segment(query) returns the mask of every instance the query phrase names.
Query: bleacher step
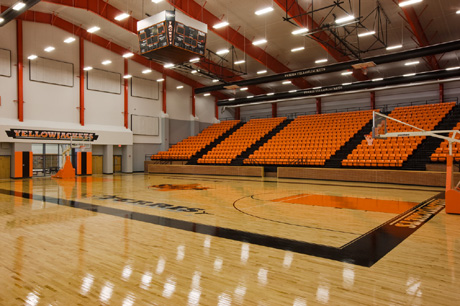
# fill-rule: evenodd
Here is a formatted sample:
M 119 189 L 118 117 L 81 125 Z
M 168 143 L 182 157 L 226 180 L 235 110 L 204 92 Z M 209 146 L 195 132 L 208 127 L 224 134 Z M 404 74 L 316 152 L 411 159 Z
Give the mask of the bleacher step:
M 234 159 L 231 161 L 231 165 L 243 165 L 245 159 L 247 158 L 258 149 L 263 146 L 266 142 L 282 130 L 294 120 L 295 119 L 286 119 L 283 121 L 254 144 L 244 151 Z
M 422 142 L 403 164 L 402 169 L 407 170 L 426 170 L 426 164 L 431 161 L 431 156 L 440 145 L 443 141 L 443 139 L 428 136 Z M 437 126 L 435 126 L 434 130 L 449 130 L 453 129 L 460 120 L 460 105 L 455 105 L 452 109 L 440 122 Z
M 187 163 L 187 165 L 197 165 L 198 163 L 198 159 L 199 159 L 205 155 L 210 151 L 216 146 L 236 131 L 240 128 L 245 124 L 244 122 L 240 122 L 223 134 L 217 138 L 212 142 L 208 145 L 199 151 L 194 155 L 193 155 Z

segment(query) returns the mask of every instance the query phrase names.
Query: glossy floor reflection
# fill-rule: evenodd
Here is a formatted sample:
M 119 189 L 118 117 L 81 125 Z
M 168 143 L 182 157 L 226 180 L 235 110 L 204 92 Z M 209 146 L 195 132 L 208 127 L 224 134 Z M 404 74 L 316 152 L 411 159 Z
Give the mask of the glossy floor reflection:
M 40 178 L 29 180 L 0 180 L 0 246 L 2 258 L 0 265 L 0 305 L 302 305 L 455 305 L 460 298 L 456 281 L 460 276 L 460 237 L 459 216 L 444 214 L 442 199 L 435 198 L 442 189 L 436 188 L 313 181 L 200 176 L 134 175 L 95 176 L 68 181 Z M 409 202 L 406 212 L 372 211 L 355 207 L 339 208 L 324 204 L 328 198 L 336 202 L 340 199 L 362 199 L 381 204 Z M 322 201 L 297 204 L 292 199 L 305 199 L 306 194 Z M 288 199 L 288 203 L 276 199 Z

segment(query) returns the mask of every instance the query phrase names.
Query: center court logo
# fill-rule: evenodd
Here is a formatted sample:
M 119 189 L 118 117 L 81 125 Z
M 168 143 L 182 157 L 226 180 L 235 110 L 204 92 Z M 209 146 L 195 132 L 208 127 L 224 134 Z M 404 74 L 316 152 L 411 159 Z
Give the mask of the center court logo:
M 160 209 L 164 209 L 177 212 L 182 212 L 198 214 L 209 214 L 204 209 L 198 208 L 194 208 L 183 206 L 177 206 L 169 204 L 163 203 L 156 203 L 151 201 L 139 200 L 127 198 L 120 197 L 115 195 L 104 195 L 98 196 L 96 195 L 92 197 L 99 200 L 111 200 L 115 202 L 121 202 L 129 204 L 137 205 Z

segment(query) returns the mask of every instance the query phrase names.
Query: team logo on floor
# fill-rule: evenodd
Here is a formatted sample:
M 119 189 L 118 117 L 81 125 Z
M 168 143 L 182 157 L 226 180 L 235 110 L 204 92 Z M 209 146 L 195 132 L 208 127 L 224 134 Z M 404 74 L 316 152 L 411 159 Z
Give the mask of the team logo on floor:
M 198 184 L 158 184 L 160 185 L 155 185 L 149 186 L 149 188 L 153 188 L 158 190 L 159 191 L 166 191 L 185 190 L 206 190 L 210 188 L 208 187 L 203 187 Z
M 178 212 L 182 212 L 198 214 L 209 214 L 204 209 L 188 207 L 180 205 L 174 205 L 163 203 L 158 203 L 151 201 L 140 200 L 122 197 L 114 195 L 96 195 L 92 197 L 100 200 L 110 200 L 116 202 L 121 202 L 136 205 L 149 207 L 153 208 L 162 209 Z

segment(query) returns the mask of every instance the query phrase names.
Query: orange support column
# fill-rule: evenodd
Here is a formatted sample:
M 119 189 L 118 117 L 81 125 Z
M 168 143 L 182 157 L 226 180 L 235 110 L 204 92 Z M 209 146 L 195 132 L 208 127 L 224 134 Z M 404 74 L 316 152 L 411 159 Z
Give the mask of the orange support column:
M 124 81 L 124 124 L 125 128 L 128 128 L 128 79 L 125 78 Z M 126 57 L 124 60 L 124 74 L 125 76 L 128 75 L 128 60 Z
M 15 154 L 14 163 L 14 174 L 13 178 L 22 178 L 23 176 L 23 170 L 22 172 L 23 166 L 23 153 L 20 151 L 18 151 L 13 154 Z
M 167 112 L 167 106 L 166 101 L 167 97 L 166 90 L 166 75 L 167 74 L 163 73 L 163 82 L 162 91 L 163 89 L 162 96 L 162 109 L 164 114 L 168 113 Z
M 277 116 L 277 103 L 272 103 L 272 118 L 276 118 Z
M 196 115 L 196 110 L 195 106 L 196 102 L 194 91 L 195 90 L 193 87 L 192 92 L 191 102 L 192 104 L 192 114 L 194 118 Z
M 375 91 L 371 91 L 370 94 L 371 109 L 373 110 L 376 109 L 376 96 Z
M 17 88 L 18 94 L 17 92 L 18 114 L 18 120 L 23 123 L 23 65 L 23 33 L 22 20 L 16 18 L 17 26 Z
M 321 114 L 322 113 L 322 109 L 321 98 L 316 98 L 316 112 L 317 114 Z
M 218 121 L 219 117 L 218 105 L 217 102 L 218 104 L 218 100 L 216 97 L 215 100 L 215 117 Z
M 84 66 L 84 41 L 83 37 L 80 37 L 79 46 L 80 46 L 79 50 L 80 56 L 80 77 L 79 88 L 80 94 L 79 101 L 80 99 L 79 109 L 80 119 L 80 123 L 83 127 L 85 124 L 85 120 L 84 113 L 85 115 L 84 86 L 85 81 L 84 79 L 85 75 Z

